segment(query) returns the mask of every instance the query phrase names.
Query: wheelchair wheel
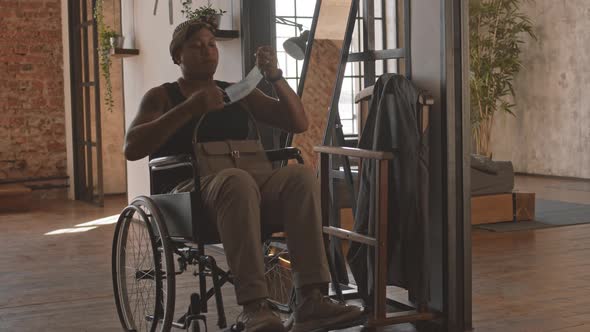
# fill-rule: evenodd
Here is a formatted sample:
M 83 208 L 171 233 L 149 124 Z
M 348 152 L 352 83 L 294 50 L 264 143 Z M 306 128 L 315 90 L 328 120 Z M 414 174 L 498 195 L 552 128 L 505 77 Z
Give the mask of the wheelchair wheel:
M 127 207 L 122 211 L 116 226 L 112 254 L 112 273 L 116 305 L 120 321 L 125 331 L 146 332 L 161 332 L 170 331 L 173 319 L 175 300 L 175 277 L 174 264 L 171 245 L 165 225 L 157 207 L 149 197 L 138 197 Z
M 269 293 L 269 301 L 272 308 L 287 325 L 292 312 L 292 302 L 294 299 L 294 290 L 291 269 L 291 265 L 285 238 L 273 238 L 264 242 L 265 275 L 267 286 Z

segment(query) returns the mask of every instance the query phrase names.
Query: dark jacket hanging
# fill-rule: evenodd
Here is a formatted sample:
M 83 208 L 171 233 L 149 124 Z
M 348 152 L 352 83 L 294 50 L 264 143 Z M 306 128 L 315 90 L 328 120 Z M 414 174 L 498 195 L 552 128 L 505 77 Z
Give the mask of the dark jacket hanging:
M 394 152 L 394 158 L 390 169 L 388 219 L 388 284 L 404 288 L 409 291 L 410 301 L 421 304 L 429 300 L 428 240 L 428 190 L 429 186 L 428 165 L 428 133 L 421 133 L 420 124 L 421 111 L 418 106 L 419 92 L 414 85 L 403 76 L 395 74 L 386 74 L 381 76 L 375 85 L 367 122 L 359 142 L 359 148 Z M 364 234 L 374 235 L 376 205 L 379 200 L 374 191 L 376 178 L 374 161 L 364 160 L 361 172 L 354 231 Z M 353 243 L 348 254 L 349 264 L 362 296 L 368 300 L 373 292 L 373 251 L 365 245 Z

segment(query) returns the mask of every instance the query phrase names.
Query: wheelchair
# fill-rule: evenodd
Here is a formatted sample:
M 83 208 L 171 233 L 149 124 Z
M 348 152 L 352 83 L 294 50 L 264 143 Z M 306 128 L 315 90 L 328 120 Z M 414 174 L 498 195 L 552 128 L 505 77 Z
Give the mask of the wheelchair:
M 125 331 L 145 332 L 166 332 L 173 328 L 194 332 L 207 331 L 208 300 L 215 298 L 219 329 L 228 329 L 224 308 L 221 287 L 228 282 L 233 284 L 232 271 L 225 271 L 219 267 L 214 257 L 206 252 L 212 250 L 211 245 L 222 243 L 213 222 L 209 220 L 203 210 L 198 185 L 194 191 L 169 194 L 170 183 L 179 183 L 175 180 L 193 176 L 198 184 L 198 177 L 196 163 L 189 154 L 150 159 L 149 164 L 151 184 L 150 196 L 139 196 L 121 212 L 115 229 L 112 252 L 112 275 L 116 306 L 120 321 Z M 266 278 L 270 294 L 269 301 L 271 308 L 279 314 L 287 328 L 292 323 L 291 302 L 294 298 L 290 272 L 290 265 L 285 238 L 277 235 L 278 229 L 266 229 L 262 232 Z M 176 277 L 194 268 L 194 276 L 198 279 L 199 291 L 191 294 L 188 309 L 178 318 L 174 318 L 176 299 Z M 296 147 L 267 151 L 269 161 L 284 164 L 291 159 L 303 163 L 300 151 Z M 228 331 L 241 331 L 245 327 L 239 323 L 231 326 Z M 207 287 L 210 278 L 211 288 Z

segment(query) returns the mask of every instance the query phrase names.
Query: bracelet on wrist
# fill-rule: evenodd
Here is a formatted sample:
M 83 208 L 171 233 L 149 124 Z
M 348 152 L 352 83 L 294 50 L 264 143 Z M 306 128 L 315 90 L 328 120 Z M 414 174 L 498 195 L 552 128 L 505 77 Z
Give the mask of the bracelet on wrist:
M 273 77 L 267 77 L 266 80 L 271 83 L 273 83 L 283 78 L 283 73 L 281 69 L 279 69 L 277 70 L 278 74 Z

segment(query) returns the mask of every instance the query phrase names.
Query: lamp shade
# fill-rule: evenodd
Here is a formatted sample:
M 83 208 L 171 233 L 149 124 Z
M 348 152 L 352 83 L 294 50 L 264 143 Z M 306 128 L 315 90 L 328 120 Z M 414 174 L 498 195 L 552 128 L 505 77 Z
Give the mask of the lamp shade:
M 287 39 L 283 44 L 283 47 L 288 55 L 298 60 L 302 60 L 305 58 L 305 54 L 307 42 L 309 35 L 309 30 L 304 30 L 300 36 Z

